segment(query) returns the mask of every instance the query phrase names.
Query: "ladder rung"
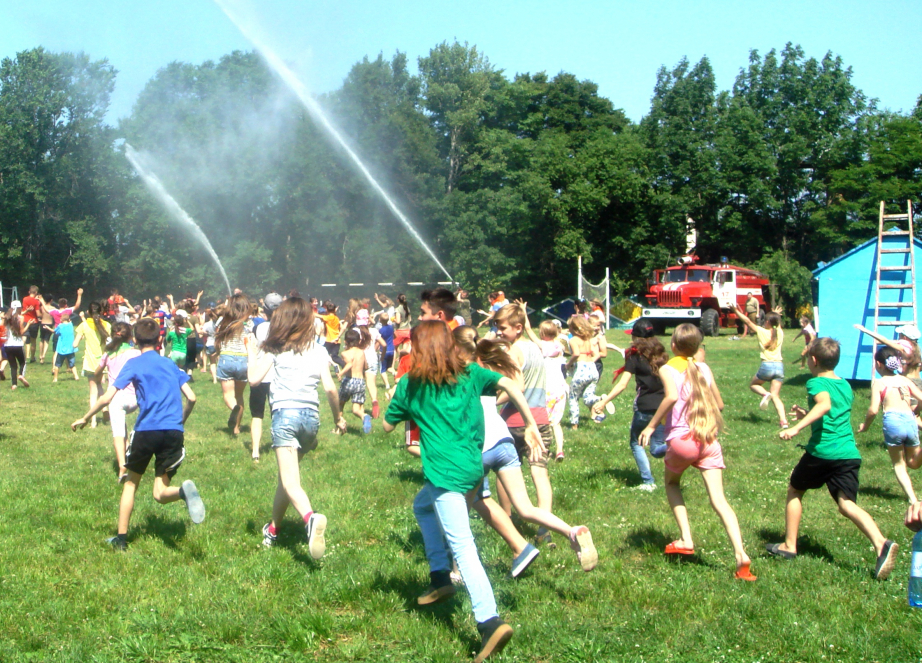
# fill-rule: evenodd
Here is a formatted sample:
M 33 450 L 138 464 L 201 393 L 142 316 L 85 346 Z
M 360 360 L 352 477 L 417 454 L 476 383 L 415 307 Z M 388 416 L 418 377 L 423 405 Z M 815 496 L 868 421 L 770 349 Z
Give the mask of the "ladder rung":
M 885 254 L 895 254 L 899 253 L 906 254 L 910 252 L 910 249 L 906 248 L 907 249 L 881 249 L 880 253 Z
M 891 285 L 883 284 L 879 285 L 879 289 L 883 290 L 884 289 L 909 289 L 913 288 L 912 284 L 901 284 Z
M 911 268 L 911 266 L 881 266 L 879 271 L 909 271 Z
M 897 308 L 910 307 L 914 306 L 914 302 L 878 302 L 878 308 Z
M 903 236 L 907 236 L 910 234 L 909 231 L 890 231 L 882 233 L 884 237 Z
M 880 321 L 876 324 L 879 326 L 893 326 L 912 325 L 916 325 L 916 321 Z
M 905 213 L 901 213 L 899 214 L 885 214 L 881 217 L 885 220 L 908 220 L 908 215 Z

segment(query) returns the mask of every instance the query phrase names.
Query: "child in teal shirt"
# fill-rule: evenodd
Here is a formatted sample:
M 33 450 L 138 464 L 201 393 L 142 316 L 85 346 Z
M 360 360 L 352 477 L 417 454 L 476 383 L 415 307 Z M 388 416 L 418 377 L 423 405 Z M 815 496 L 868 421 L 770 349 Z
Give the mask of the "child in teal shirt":
M 70 313 L 63 313 L 61 316 L 61 321 L 55 329 L 53 336 L 53 344 L 55 352 L 53 375 L 53 382 L 58 382 L 58 377 L 59 369 L 67 362 L 69 368 L 73 373 L 75 380 L 79 380 L 79 375 L 76 367 L 74 341 L 75 337 L 74 325 L 70 321 Z

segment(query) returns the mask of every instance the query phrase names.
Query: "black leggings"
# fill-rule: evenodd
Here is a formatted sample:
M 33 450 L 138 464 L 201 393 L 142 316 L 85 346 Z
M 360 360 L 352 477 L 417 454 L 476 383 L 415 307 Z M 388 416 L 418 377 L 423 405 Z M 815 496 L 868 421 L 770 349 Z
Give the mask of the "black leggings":
M 12 385 L 16 387 L 19 377 L 24 376 L 26 365 L 25 357 L 23 347 L 11 347 L 7 346 L 5 349 L 6 356 L 10 364 Z

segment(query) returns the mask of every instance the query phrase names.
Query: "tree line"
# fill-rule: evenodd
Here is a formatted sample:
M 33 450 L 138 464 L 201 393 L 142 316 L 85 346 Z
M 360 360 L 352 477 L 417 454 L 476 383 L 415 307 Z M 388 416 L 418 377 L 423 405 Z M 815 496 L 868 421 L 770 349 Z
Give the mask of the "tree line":
M 922 99 L 908 115 L 881 110 L 851 83 L 852 70 L 831 53 L 817 60 L 792 43 L 762 55 L 753 50 L 730 90 L 718 90 L 708 58 L 658 70 L 649 113 L 636 124 L 590 82 L 568 72 L 507 75 L 473 45 L 445 42 L 419 58 L 415 76 L 404 53 L 356 62 L 340 88 L 320 98 L 333 119 L 459 283 L 479 297 L 496 288 L 540 302 L 575 295 L 577 255 L 591 281 L 611 267 L 615 293 L 641 294 L 648 274 L 684 253 L 688 218 L 697 228 L 699 257 L 761 267 L 778 283 L 789 306 L 809 300 L 809 270 L 875 235 L 879 200 L 895 208 L 922 199 Z M 82 285 L 101 293 L 110 286 L 143 297 L 166 291 L 224 290 L 206 254 L 150 197 L 122 154 L 125 141 L 150 155 L 164 184 L 209 237 L 236 287 L 257 292 L 331 282 L 432 281 L 445 279 L 380 199 L 253 52 L 237 52 L 197 65 L 174 61 L 156 73 L 140 94 L 129 116 L 112 126 L 105 119 L 117 73 L 107 60 L 34 48 L 0 62 L 0 281 L 66 292 Z

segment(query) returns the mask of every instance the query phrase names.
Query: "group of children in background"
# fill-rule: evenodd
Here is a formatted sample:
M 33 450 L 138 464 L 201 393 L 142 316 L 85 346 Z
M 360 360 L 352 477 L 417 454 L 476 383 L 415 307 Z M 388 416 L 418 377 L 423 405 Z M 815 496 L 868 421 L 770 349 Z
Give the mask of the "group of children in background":
M 557 462 L 564 460 L 563 415 L 568 411 L 571 428 L 579 427 L 581 399 L 598 422 L 634 378 L 633 414 L 627 437 L 640 477 L 639 490 L 655 491 L 656 483 L 647 453 L 664 461 L 665 493 L 680 534 L 663 551 L 671 556 L 696 553 L 680 482 L 686 468 L 697 468 L 734 552 L 736 579 L 755 581 L 736 515 L 723 493 L 722 397 L 713 373 L 706 363 L 702 334 L 696 325 L 679 324 L 670 341 L 671 358 L 649 322 L 640 319 L 629 332 L 632 340 L 608 395 L 596 395 L 601 360 L 610 348 L 597 315 L 577 313 L 567 322 L 568 335 L 552 320 L 531 329 L 524 302 L 509 303 L 497 295 L 488 317 L 492 332 L 484 339 L 457 314 L 457 298 L 445 289 L 424 292 L 416 327 L 405 297 L 374 296 L 382 311 L 372 311 L 368 301 L 353 300 L 341 321 L 334 303 L 268 294 L 258 307 L 240 292 L 200 316 L 191 300 L 178 307 L 152 306 L 135 323 L 106 320 L 104 305 L 93 301 L 77 327 L 69 321 L 72 311 L 61 311 L 54 331 L 55 373 L 66 362 L 79 380 L 74 360 L 77 345 L 85 341 L 83 371 L 90 383 L 90 410 L 72 426 L 82 428 L 107 406 L 123 491 L 114 548 L 125 549 L 136 488 L 150 461 L 155 458 L 154 498 L 162 503 L 184 499 L 193 522 L 202 522 L 206 508 L 193 481 L 172 488 L 172 479 L 184 457 L 183 426 L 196 400 L 189 383 L 191 341 L 205 371 L 209 358 L 229 411 L 228 428 L 238 434 L 243 414 L 245 386 L 250 386 L 254 460 L 258 457 L 266 401 L 270 405 L 272 446 L 279 466 L 270 519 L 263 528 L 263 545 L 274 546 L 285 511 L 292 506 L 304 523 L 311 557 L 323 557 L 327 523 L 301 487 L 299 465 L 305 454 L 316 447 L 320 421 L 320 391 L 325 392 L 337 435 L 347 431 L 346 403 L 367 434 L 378 414 L 377 375 L 382 374 L 388 403 L 383 425 L 388 432 L 407 421 L 409 450 L 421 458 L 424 483 L 413 504 L 430 568 L 430 585 L 417 601 L 424 606 L 453 596 L 452 565 L 457 567 L 469 592 L 481 639 L 478 661 L 502 649 L 512 636 L 512 628 L 501 620 L 470 529 L 467 510 L 472 507 L 511 546 L 511 576 L 518 577 L 540 554 L 536 544 L 554 545 L 553 532 L 567 539 L 584 571 L 594 570 L 599 558 L 588 527 L 569 524 L 553 513 L 553 492 L 547 465 L 553 445 Z M 801 357 L 813 376 L 807 383 L 808 409 L 795 406 L 787 413 L 781 398 L 784 334 L 778 312 L 767 313 L 761 325 L 737 309 L 739 320 L 758 338 L 761 365 L 749 384 L 763 408 L 774 405 L 782 439 L 790 440 L 809 426 L 812 433 L 787 489 L 784 541 L 766 546 L 772 556 L 794 559 L 805 491 L 826 486 L 838 508 L 871 541 L 877 556 L 873 576 L 884 580 L 895 566 L 897 544 L 883 536 L 873 518 L 856 504 L 861 461 L 850 422 L 853 394 L 847 382 L 834 374 L 840 353 L 837 341 L 817 337 L 807 318 L 800 321 L 806 344 Z M 910 502 L 916 502 L 907 470 L 922 467 L 917 418 L 922 402 L 918 329 L 903 326 L 895 343 L 860 327 L 883 345 L 874 356 L 881 378 L 874 381 L 864 433 L 882 409 L 885 442 L 898 480 Z M 4 317 L 7 360 L 24 387 L 24 360 L 15 349 L 32 324 L 15 308 Z M 539 527 L 534 544 L 525 539 L 510 519 L 512 509 Z M 532 504 L 525 487 L 522 464 L 527 464 L 537 498 Z M 138 408 L 134 432 L 128 437 L 125 415 Z M 486 477 L 496 474 L 496 501 Z M 365 411 L 366 391 L 372 397 L 372 414 Z

